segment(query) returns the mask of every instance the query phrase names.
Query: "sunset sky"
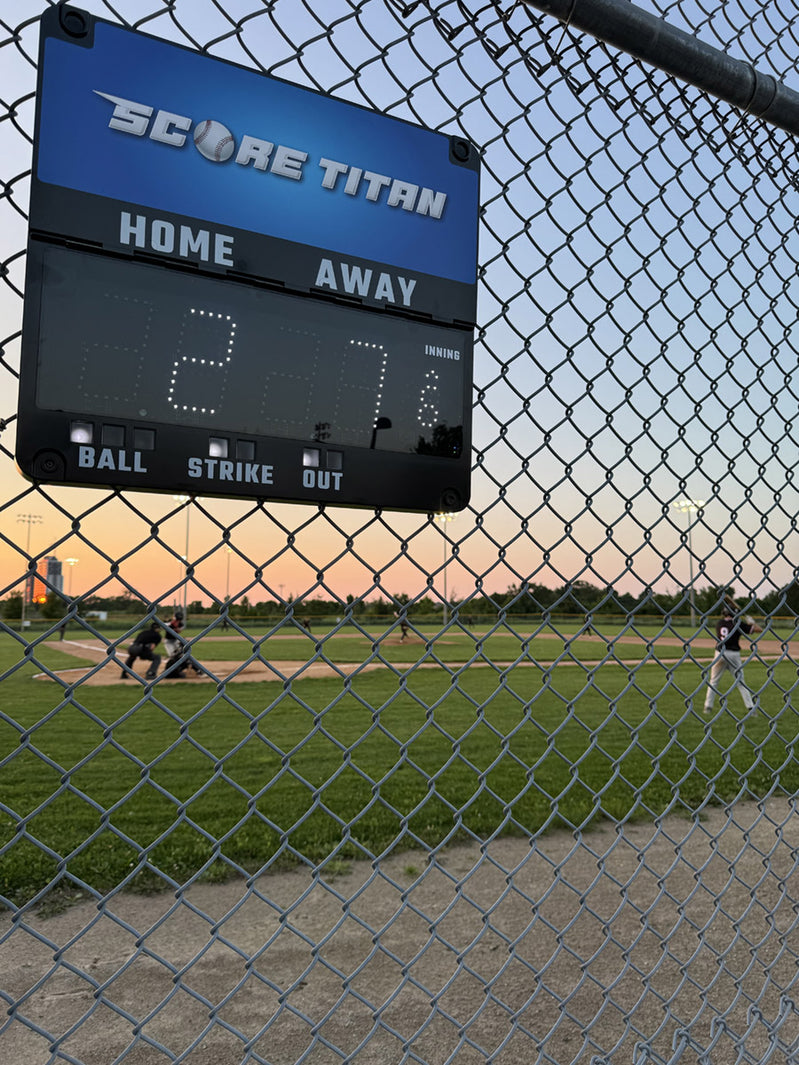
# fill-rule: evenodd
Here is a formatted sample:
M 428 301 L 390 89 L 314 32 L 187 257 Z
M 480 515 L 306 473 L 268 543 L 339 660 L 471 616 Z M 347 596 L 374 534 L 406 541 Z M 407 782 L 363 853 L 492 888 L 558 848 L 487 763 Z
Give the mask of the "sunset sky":
M 116 594 L 123 586 L 162 602 L 180 601 L 187 533 L 196 579 L 187 599 L 298 597 L 387 593 L 427 594 L 429 574 L 442 595 L 445 558 L 449 597 L 499 591 L 526 579 L 554 587 L 575 578 L 638 595 L 647 584 L 668 592 L 688 582 L 689 560 L 684 542 L 690 517 L 672 505 L 683 497 L 708 501 L 691 532 L 696 584 L 725 583 L 766 592 L 792 580 L 797 493 L 792 474 L 796 448 L 793 332 L 796 312 L 788 288 L 797 268 L 783 236 L 795 229 L 796 195 L 761 173 L 756 180 L 731 149 L 719 151 L 700 135 L 708 106 L 687 93 L 673 101 L 692 136 L 654 127 L 631 107 L 620 117 L 595 90 L 578 94 L 553 69 L 535 79 L 512 48 L 497 60 L 472 40 L 466 63 L 458 51 L 473 30 L 448 44 L 420 10 L 403 22 L 396 10 L 375 0 L 365 6 L 369 32 L 388 48 L 402 26 L 415 25 L 415 51 L 396 43 L 389 48 L 392 79 L 343 4 L 330 4 L 342 21 L 330 46 L 303 6 L 284 0 L 271 15 L 241 0 L 239 16 L 258 10 L 239 38 L 223 37 L 213 53 L 252 66 L 244 47 L 282 78 L 317 84 L 412 121 L 467 136 L 482 150 L 479 321 L 475 359 L 474 470 L 472 503 L 445 526 L 418 515 L 301 506 L 199 498 L 187 508 L 167 494 L 30 486 L 14 467 L 13 451 L 25 243 L 30 145 L 20 131 L 32 135 L 35 71 L 15 46 L 0 50 L 0 99 L 17 101 L 17 121 L 0 123 L 0 160 L 12 194 L 0 201 L 0 256 L 9 269 L 0 287 L 0 331 L 5 355 L 0 366 L 0 417 L 10 421 L 0 440 L 0 596 L 22 587 L 28 534 L 32 555 L 79 559 L 64 581 L 74 593 Z M 230 23 L 211 5 L 184 5 L 177 17 L 202 42 L 230 34 Z M 541 51 L 541 40 L 523 9 L 514 15 L 533 55 Z M 12 17 L 20 23 L 41 13 L 44 2 L 25 0 Z M 148 22 L 147 32 L 180 39 L 171 19 Z M 357 89 L 347 83 L 342 54 L 361 71 Z M 35 57 L 36 25 L 22 33 L 23 49 Z M 285 37 L 296 47 L 310 39 L 300 65 Z M 606 73 L 615 94 L 625 93 L 614 72 Z M 84 8 L 108 17 L 102 3 L 85 3 Z M 418 85 L 410 101 L 396 85 Z

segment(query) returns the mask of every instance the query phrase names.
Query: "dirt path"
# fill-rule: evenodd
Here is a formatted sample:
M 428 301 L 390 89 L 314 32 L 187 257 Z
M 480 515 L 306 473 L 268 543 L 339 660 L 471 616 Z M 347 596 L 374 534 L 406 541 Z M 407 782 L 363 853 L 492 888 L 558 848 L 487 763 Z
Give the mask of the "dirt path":
M 794 1061 L 799 1027 L 795 1008 L 799 825 L 793 800 L 705 809 L 699 818 L 666 817 L 653 824 L 600 825 L 586 833 L 558 831 L 539 837 L 457 845 L 429 854 L 418 850 L 350 864 L 257 875 L 220 885 L 180 887 L 155 896 L 88 897 L 59 916 L 0 914 L 0 987 L 9 1012 L 0 1034 L 0 1061 L 13 1065 L 48 1065 L 56 1056 L 83 1065 L 161 1065 L 178 1057 L 187 1065 L 241 1065 L 246 1061 L 339 1065 L 344 1060 L 383 1065 L 400 1062 L 518 1065 L 522 1062 L 688 1062 Z

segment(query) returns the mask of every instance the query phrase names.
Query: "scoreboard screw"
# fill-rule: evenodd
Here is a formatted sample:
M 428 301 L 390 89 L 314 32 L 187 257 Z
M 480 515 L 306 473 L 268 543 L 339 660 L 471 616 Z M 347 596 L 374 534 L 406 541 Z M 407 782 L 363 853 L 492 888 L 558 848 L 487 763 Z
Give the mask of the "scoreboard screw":
M 67 7 L 63 5 L 59 7 L 59 20 L 62 28 L 67 35 L 77 38 L 86 36 L 88 32 L 88 24 L 85 16 L 81 11 Z
M 460 492 L 454 488 L 448 488 L 443 491 L 441 497 L 441 505 L 442 511 L 448 512 L 462 509 L 462 502 Z
M 65 475 L 64 461 L 62 456 L 56 452 L 50 451 L 46 451 L 37 456 L 34 466 L 33 475 L 42 477 L 49 480 L 56 479 L 63 479 Z
M 451 143 L 451 149 L 453 157 L 459 162 L 464 163 L 468 161 L 470 155 L 471 147 L 468 141 L 460 138 L 454 138 Z

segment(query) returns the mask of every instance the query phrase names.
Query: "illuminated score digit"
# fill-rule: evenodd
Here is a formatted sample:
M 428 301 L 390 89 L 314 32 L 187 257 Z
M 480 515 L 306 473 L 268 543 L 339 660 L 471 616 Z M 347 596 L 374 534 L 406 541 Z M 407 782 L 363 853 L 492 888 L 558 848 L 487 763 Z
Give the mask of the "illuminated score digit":
M 348 429 L 354 434 L 370 432 L 380 415 L 383 402 L 388 352 L 382 344 L 360 339 L 350 338 L 341 361 L 335 408 L 335 416 L 341 428 Z M 353 422 L 353 415 L 373 409 L 372 420 L 358 418 Z M 352 398 L 362 396 L 362 406 Z M 364 437 L 362 443 L 368 442 L 368 437 Z M 352 424 L 347 424 L 348 417 Z
M 418 422 L 425 429 L 432 429 L 439 423 L 440 415 L 439 401 L 438 372 L 434 370 L 428 370 L 425 374 L 425 380 L 420 393 L 420 405 L 418 411 Z
M 227 374 L 231 361 L 235 341 L 236 325 L 229 315 L 191 308 L 183 317 L 177 356 L 173 361 L 168 390 L 168 404 L 175 411 L 208 414 L 216 414 L 224 396 Z M 218 344 L 214 343 L 219 323 L 227 330 L 227 337 L 222 343 L 224 355 L 218 358 Z M 212 406 L 201 398 L 204 393 L 212 396 L 216 406 Z M 196 354 L 181 353 L 187 348 Z M 191 385 L 196 389 L 195 393 L 191 395 Z M 188 380 L 180 381 L 181 376 L 187 376 Z M 207 351 L 204 355 L 196 352 Z M 202 334 L 198 328 L 202 324 Z
M 388 352 L 384 348 L 380 347 L 382 358 L 380 363 L 378 388 L 376 398 L 376 404 L 374 414 L 374 421 L 376 422 L 380 414 L 383 397 L 383 390 L 385 382 L 386 366 L 388 356 Z M 378 345 L 373 345 L 373 347 L 378 347 Z
M 372 425 L 376 424 L 381 414 L 388 356 L 388 352 L 381 344 L 352 339 L 348 342 L 351 348 L 360 348 L 367 352 L 375 352 L 378 356 L 378 362 L 370 358 L 368 361 L 371 371 L 376 373 L 376 378 L 373 383 L 364 378 L 363 366 L 351 359 L 346 360 L 342 367 L 341 382 L 341 389 L 347 390 L 356 389 L 362 390 L 366 396 L 373 394 L 375 402 Z

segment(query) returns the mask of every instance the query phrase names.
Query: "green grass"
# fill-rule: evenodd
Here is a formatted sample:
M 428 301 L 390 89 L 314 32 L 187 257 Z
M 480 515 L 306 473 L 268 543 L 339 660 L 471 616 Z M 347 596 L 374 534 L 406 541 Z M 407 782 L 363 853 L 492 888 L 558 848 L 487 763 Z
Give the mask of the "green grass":
M 513 634 L 506 631 L 470 635 L 452 628 L 440 636 L 437 632 L 423 637 L 414 634 L 401 643 L 398 632 L 376 633 L 370 637 L 350 632 L 263 636 L 252 641 L 219 639 L 216 633 L 206 637 L 195 635 L 193 650 L 198 657 L 209 662 L 230 660 L 243 661 L 255 653 L 267 659 L 305 661 L 316 654 L 335 664 L 360 663 L 371 658 L 394 663 L 411 663 L 425 661 L 444 661 L 450 664 L 463 664 L 480 658 L 499 663 L 513 663 L 532 659 L 542 662 L 552 662 L 563 656 L 584 661 L 605 660 L 640 660 L 647 655 L 647 638 L 629 642 L 618 640 L 618 633 L 610 635 L 607 641 L 589 640 L 579 633 L 546 632 Z M 677 659 L 684 655 L 681 646 L 658 646 L 656 639 L 653 643 L 662 658 Z M 703 654 L 708 658 L 713 652 L 706 650 Z
M 463 666 L 478 651 L 473 640 L 371 646 L 368 640 L 342 636 L 323 642 L 323 654 L 343 663 L 399 651 L 397 661 L 414 663 L 434 653 L 450 667 L 363 672 L 346 684 L 339 679 L 298 680 L 287 690 L 281 682 L 230 684 L 222 694 L 209 684 L 169 682 L 147 693 L 137 684 L 71 689 L 32 679 L 42 663 L 52 669 L 80 664 L 53 644 L 37 645 L 28 663 L 11 637 L 0 638 L 0 848 L 0 895 L 18 905 L 53 886 L 148 889 L 198 876 L 211 879 L 307 860 L 337 869 L 354 858 L 398 848 L 430 847 L 465 834 L 527 833 L 558 825 L 586 827 L 598 819 L 653 818 L 667 809 L 695 810 L 705 802 L 727 802 L 742 794 L 760 798 L 776 787 L 791 794 L 799 785 L 794 749 L 799 728 L 788 694 L 797 682 L 796 666 L 749 664 L 746 677 L 753 688 L 767 683 L 762 712 L 742 720 L 743 706 L 736 692 L 710 721 L 685 704 L 701 705 L 701 675 L 696 665 L 586 666 L 500 668 Z M 484 642 L 482 657 L 513 662 L 522 654 L 519 640 L 500 635 Z M 261 654 L 305 660 L 312 645 L 303 637 L 263 644 Z M 249 655 L 249 646 L 203 641 L 200 658 L 225 647 L 220 661 Z M 533 657 L 550 662 L 552 641 L 542 640 Z M 644 649 L 625 645 L 618 657 L 637 659 Z M 602 658 L 607 648 L 594 643 L 591 658 Z M 660 652 L 679 658 L 679 647 Z

